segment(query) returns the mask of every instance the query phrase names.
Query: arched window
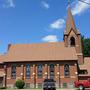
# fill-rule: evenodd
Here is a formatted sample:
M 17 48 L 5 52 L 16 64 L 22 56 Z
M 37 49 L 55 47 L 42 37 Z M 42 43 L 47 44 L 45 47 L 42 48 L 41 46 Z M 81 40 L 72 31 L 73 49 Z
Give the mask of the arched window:
M 16 77 L 16 65 L 14 65 L 16 64 L 12 65 L 11 70 L 11 77 L 15 79 Z
M 75 46 L 75 39 L 76 38 L 72 37 L 70 39 L 70 44 L 71 46 Z
M 37 74 L 39 78 L 42 78 L 42 65 L 37 65 Z
M 64 66 L 64 74 L 65 76 L 69 76 L 70 75 L 69 66 L 70 65 L 66 64 Z
M 30 78 L 30 64 L 26 64 L 26 78 Z
M 50 64 L 50 78 L 54 78 L 54 64 Z

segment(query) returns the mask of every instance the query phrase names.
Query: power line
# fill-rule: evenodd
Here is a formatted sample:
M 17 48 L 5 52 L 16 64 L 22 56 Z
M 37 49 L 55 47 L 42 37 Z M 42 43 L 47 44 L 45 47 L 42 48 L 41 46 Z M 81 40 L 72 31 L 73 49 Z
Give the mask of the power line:
M 84 3 L 90 5 L 90 3 L 86 2 L 82 0 L 77 0 Z

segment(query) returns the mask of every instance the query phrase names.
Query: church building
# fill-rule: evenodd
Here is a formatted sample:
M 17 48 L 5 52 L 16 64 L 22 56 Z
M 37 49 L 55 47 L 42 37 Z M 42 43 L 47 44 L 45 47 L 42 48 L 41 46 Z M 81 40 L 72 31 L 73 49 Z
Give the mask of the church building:
M 56 42 L 33 44 L 10 44 L 8 45 L 8 49 L 6 54 L 0 55 L 0 86 L 13 87 L 15 87 L 15 83 L 17 79 L 21 79 L 24 80 L 25 84 L 25 87 L 34 88 L 42 88 L 43 82 L 46 78 L 51 78 L 55 80 L 57 88 L 66 88 L 73 87 L 74 85 L 74 81 L 79 81 L 88 80 L 86 79 L 90 78 L 90 70 L 88 69 L 90 65 L 90 57 L 84 57 L 82 51 L 81 39 L 81 35 L 79 31 L 77 30 L 71 11 L 70 6 L 68 9 L 68 13 L 66 22 L 66 26 L 63 37 L 64 38 L 63 42 Z

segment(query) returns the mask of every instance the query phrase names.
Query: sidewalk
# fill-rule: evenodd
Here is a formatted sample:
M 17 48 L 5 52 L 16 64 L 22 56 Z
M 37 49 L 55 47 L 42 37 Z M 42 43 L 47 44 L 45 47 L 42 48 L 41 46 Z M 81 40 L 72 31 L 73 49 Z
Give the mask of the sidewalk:
M 78 90 L 76 89 L 72 89 L 68 88 L 70 89 L 55 89 L 58 90 Z
M 58 90 L 78 90 L 74 88 L 75 89 L 68 89 L 64 88 L 66 89 L 55 89 Z M 25 90 L 44 90 L 42 89 L 22 89 Z
M 2 89 L 5 90 L 44 90 L 42 89 L 13 89 L 9 88 L 11 89 Z M 78 90 L 74 88 L 75 89 L 55 89 L 58 90 Z M 1 89 L 0 88 L 0 90 L 1 90 Z

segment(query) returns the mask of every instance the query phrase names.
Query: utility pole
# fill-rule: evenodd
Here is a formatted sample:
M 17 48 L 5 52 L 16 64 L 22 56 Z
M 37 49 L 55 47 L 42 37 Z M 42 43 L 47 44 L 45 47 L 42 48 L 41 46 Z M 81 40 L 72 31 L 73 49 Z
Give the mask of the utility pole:
M 79 1 L 86 4 L 90 5 L 90 3 L 87 2 L 83 0 L 77 0 Z

